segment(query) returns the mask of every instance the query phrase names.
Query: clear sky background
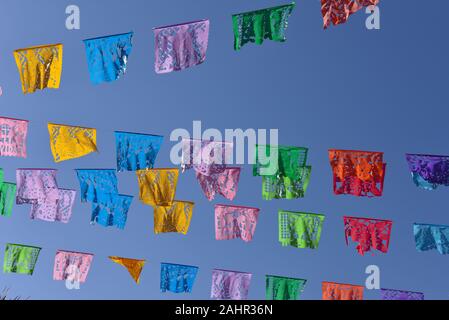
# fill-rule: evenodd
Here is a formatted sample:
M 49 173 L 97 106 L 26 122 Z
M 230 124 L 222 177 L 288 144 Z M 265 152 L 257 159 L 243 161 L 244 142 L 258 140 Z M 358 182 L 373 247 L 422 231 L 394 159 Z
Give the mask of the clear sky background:
M 20 167 L 57 168 L 59 187 L 80 189 L 74 168 L 116 168 L 114 130 L 161 134 L 166 137 L 157 161 L 157 167 L 171 167 L 169 134 L 176 128 L 192 129 L 192 120 L 201 120 L 204 128 L 250 128 L 279 129 L 280 144 L 310 147 L 309 162 L 313 167 L 310 187 L 304 199 L 265 202 L 261 197 L 261 177 L 252 177 L 251 166 L 244 167 L 235 204 L 260 207 L 261 212 L 253 243 L 214 240 L 214 203 L 229 203 L 219 198 L 211 203 L 207 202 L 191 170 L 180 176 L 177 192 L 178 199 L 195 201 L 196 205 L 188 235 L 153 235 L 153 209 L 139 202 L 137 178 L 133 172 L 119 174 L 119 192 L 135 196 L 124 231 L 90 225 L 90 204 L 81 204 L 78 194 L 71 222 L 67 225 L 29 220 L 30 206 L 14 206 L 12 218 L 0 218 L 0 248 L 8 242 L 41 246 L 42 250 L 33 276 L 0 273 L 0 288 L 9 287 L 11 294 L 40 299 L 209 299 L 212 268 L 221 268 L 254 273 L 249 295 L 250 299 L 264 299 L 266 273 L 309 279 L 302 299 L 321 299 L 321 280 L 364 285 L 366 266 L 374 264 L 381 268 L 381 287 L 425 292 L 427 299 L 449 299 L 448 258 L 435 251 L 420 253 L 415 249 L 412 227 L 413 222 L 449 224 L 447 187 L 429 193 L 414 186 L 404 157 L 405 153 L 449 154 L 448 64 L 447 21 L 449 2 L 445 0 L 421 1 L 381 0 L 381 30 L 370 31 L 365 28 L 366 15 L 363 10 L 352 16 L 348 23 L 323 31 L 319 0 L 299 0 L 290 19 L 286 43 L 265 42 L 263 46 L 249 45 L 234 53 L 231 14 L 287 3 L 264 0 L 126 1 L 0 0 L 0 84 L 4 88 L 0 101 L 0 116 L 29 119 L 28 159 L 1 158 L 0 167 L 4 168 L 6 181 L 15 181 L 15 170 Z M 203 65 L 181 72 L 164 75 L 155 75 L 153 27 L 207 18 L 211 20 L 208 59 Z M 372 199 L 333 195 L 332 177 L 327 154 L 329 148 L 383 151 L 388 164 L 383 197 Z M 61 88 L 23 96 L 12 52 L 18 48 L 60 42 L 65 44 Z M 134 43 L 126 75 L 117 82 L 95 86 L 90 83 L 82 39 L 135 31 Z M 99 153 L 55 165 L 50 151 L 47 122 L 97 127 Z M 278 242 L 277 209 L 322 213 L 326 216 L 319 250 L 304 250 L 281 246 Z M 389 253 L 359 256 L 354 245 L 347 247 L 344 238 L 343 215 L 390 219 L 394 221 Z M 66 289 L 64 283 L 51 280 L 56 249 L 95 253 L 95 257 L 87 281 L 78 291 Z M 159 288 L 160 261 L 200 266 L 200 270 L 192 294 L 161 294 Z M 106 258 L 110 255 L 148 259 L 139 286 L 135 284 L 125 269 Z M 65 7 L 75 3 L 81 8 L 81 30 L 71 32 L 65 28 Z M 366 299 L 380 299 L 380 292 L 364 290 Z

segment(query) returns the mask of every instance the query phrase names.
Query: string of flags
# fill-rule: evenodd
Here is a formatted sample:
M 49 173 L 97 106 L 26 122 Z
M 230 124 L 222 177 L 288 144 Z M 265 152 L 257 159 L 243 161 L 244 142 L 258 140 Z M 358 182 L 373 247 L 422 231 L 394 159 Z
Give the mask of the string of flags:
M 122 133 L 116 134 L 117 148 L 117 169 L 76 169 L 80 185 L 81 202 L 89 201 L 93 203 L 91 222 L 124 229 L 132 197 L 118 194 L 118 180 L 115 171 L 135 169 L 138 179 L 141 202 L 154 207 L 154 234 L 166 232 L 187 233 L 191 222 L 194 203 L 175 200 L 179 168 L 153 168 L 163 138 L 158 135 L 156 144 L 153 135 L 131 134 L 140 139 L 141 145 L 137 149 L 121 147 L 129 145 Z M 0 170 L 2 215 L 10 216 L 15 197 L 17 204 L 32 204 L 30 218 L 69 223 L 76 191 L 58 188 L 55 169 L 17 169 L 17 186 L 3 181 L 4 171 Z M 372 191 L 374 168 L 385 168 L 381 153 L 330 150 L 330 161 L 335 181 L 370 186 L 358 190 Z M 318 249 L 325 216 L 320 214 L 279 210 L 279 241 L 284 246 Z M 215 205 L 216 240 L 227 240 L 239 238 L 246 242 L 253 241 L 260 209 L 252 207 L 229 205 Z M 362 256 L 372 249 L 387 253 L 393 221 L 344 216 L 344 226 L 346 241 L 351 240 L 358 243 L 357 250 Z M 55 162 L 80 157 L 88 150 L 96 150 L 96 129 L 82 130 L 72 126 L 61 129 L 49 129 L 52 153 L 62 155 L 54 158 Z M 213 272 L 212 298 L 235 299 L 246 299 L 252 274 L 218 269 Z M 161 291 L 191 292 L 199 267 L 172 264 L 161 264 Z M 32 275 L 41 248 L 14 244 L 8 244 L 5 251 L 4 272 L 14 272 Z M 94 254 L 81 253 L 58 250 L 55 260 L 54 280 L 66 280 L 71 271 L 63 268 L 75 264 L 79 270 L 81 282 L 85 282 Z M 415 224 L 414 229 L 417 250 L 421 251 L 436 249 L 442 254 L 447 254 L 449 246 L 445 234 L 446 226 Z M 278 146 L 270 149 L 279 153 L 274 177 L 287 176 L 305 167 L 308 149 L 304 148 Z M 207 158 L 198 163 L 190 142 L 185 154 L 185 162 L 182 169 L 195 168 L 196 174 L 208 177 L 226 172 L 226 165 L 216 164 Z M 323 283 L 323 299 L 363 299 L 363 292 L 359 286 Z M 284 287 L 281 296 L 285 298 L 299 296 L 306 283 L 289 278 L 267 276 L 267 291 L 282 282 Z M 137 284 L 145 261 L 131 258 L 110 257 L 111 260 L 126 267 Z M 383 297 L 422 298 L 422 293 L 382 289 Z M 55 143 L 55 131 L 64 132 L 71 137 L 81 134 L 88 139 L 62 139 L 67 143 Z M 224 152 L 224 143 L 201 141 L 199 150 L 204 151 L 205 146 L 213 146 Z M 225 283 L 230 282 L 225 294 L 217 289 L 217 281 Z M 252 171 L 257 175 L 261 170 L 261 162 L 257 160 Z M 348 194 L 365 196 L 350 186 Z M 355 163 L 370 173 L 364 176 L 362 170 L 353 168 Z M 296 296 L 291 291 L 291 286 L 298 287 Z M 416 178 L 416 170 L 411 170 L 412 177 Z M 192 160 L 196 165 L 185 164 Z M 341 176 L 340 180 L 335 178 L 337 174 Z M 123 159 L 128 159 L 123 167 Z M 408 161 L 411 155 L 405 155 Z M 26 149 L 25 145 L 17 147 Z M 424 167 L 428 162 L 422 161 Z M 3 139 L 1 143 L 10 141 Z
M 153 169 L 162 141 L 162 137 L 142 134 L 116 133 L 117 151 L 117 170 L 136 170 L 140 191 L 140 198 L 144 203 L 154 207 L 155 233 L 172 232 L 187 234 L 191 220 L 194 203 L 174 200 L 177 181 L 179 173 L 178 169 Z M 48 221 L 69 222 L 75 197 L 76 191 L 59 188 L 56 179 L 56 169 L 17 169 L 17 192 L 16 185 L 2 181 L 0 199 L 3 208 L 2 215 L 10 216 L 15 195 L 17 204 L 32 204 L 30 218 Z M 76 171 L 80 182 L 81 200 L 93 202 L 91 221 L 106 226 L 115 226 L 124 229 L 132 197 L 118 194 L 116 169 L 80 169 Z M 384 166 L 381 153 L 353 151 L 330 150 L 330 157 L 334 175 L 334 186 L 337 194 L 346 193 L 361 196 L 376 189 L 376 183 L 383 183 Z M 289 245 L 300 248 L 317 248 L 325 215 L 283 211 L 279 211 L 279 239 L 282 245 Z M 96 150 L 96 130 L 77 127 L 49 124 L 50 143 L 55 162 L 77 158 Z M 259 209 L 250 207 L 215 205 L 216 240 L 225 240 L 240 238 L 244 241 L 252 241 L 257 224 Z M 392 225 L 392 221 L 367 218 L 344 217 L 346 240 L 350 239 L 359 243 L 356 250 L 362 255 L 372 249 L 387 253 Z M 305 167 L 307 156 L 307 148 L 281 147 L 274 148 L 280 154 L 274 178 L 291 175 Z M 417 250 L 438 249 L 439 253 L 446 254 L 448 245 L 441 244 L 444 237 L 445 226 L 438 226 L 415 224 L 414 228 Z M 2 118 L 4 130 L 11 139 L 1 139 L 3 145 L 15 142 L 15 150 L 26 150 L 25 140 L 15 139 L 15 134 L 23 137 L 23 130 L 13 130 L 17 122 L 8 118 Z M 214 174 L 219 179 L 228 168 L 206 161 L 189 167 L 195 168 L 197 176 L 211 178 Z M 194 149 L 190 140 L 188 150 L 184 149 L 185 163 L 195 160 Z M 206 146 L 213 145 L 224 152 L 224 143 L 201 141 L 199 149 L 201 153 Z M 444 156 L 424 156 L 444 164 Z M 256 176 L 261 168 L 260 162 L 257 160 L 253 170 Z M 415 183 L 417 175 L 416 166 L 411 169 Z M 445 168 L 440 164 L 434 168 L 440 171 Z M 183 164 L 183 170 L 187 169 L 190 165 Z M 410 164 L 411 155 L 407 155 L 407 160 Z M 19 120 L 20 125 L 29 123 Z M 382 169 L 377 176 L 373 173 Z M 429 162 L 421 161 L 427 167 Z M 139 143 L 132 145 L 136 138 Z M 433 174 L 427 174 L 428 180 Z
M 194 202 L 175 200 L 179 168 L 153 168 L 163 141 L 162 136 L 137 133 L 115 132 L 117 155 L 117 169 L 76 169 L 80 185 L 80 202 L 92 202 L 91 223 L 96 223 L 106 227 L 113 226 L 124 230 L 133 196 L 119 194 L 116 171 L 136 171 L 139 188 L 139 198 L 144 204 L 154 207 L 154 234 L 170 232 L 187 234 L 191 224 Z M 3 170 L 0 171 L 0 207 L 4 216 L 11 216 L 13 203 L 31 205 L 30 218 L 54 222 L 69 223 L 77 191 L 60 188 L 57 182 L 55 169 L 16 169 L 16 184 L 3 181 Z M 282 187 L 275 188 L 274 197 L 266 195 L 273 190 L 263 181 L 262 198 L 266 200 L 277 199 L 293 199 L 304 196 L 310 178 L 311 166 L 307 165 L 308 148 L 264 145 L 256 147 L 256 161 L 253 167 L 253 175 L 271 178 Z M 204 141 L 184 140 L 181 167 L 183 171 L 193 168 L 200 185 L 209 201 L 218 193 L 231 201 L 235 197 L 241 168 L 226 166 L 227 148 L 232 147 L 230 143 L 218 141 Z M 330 150 L 329 155 L 335 193 L 357 196 L 382 196 L 386 163 L 383 162 L 383 153 L 362 151 Z M 325 216 L 321 214 L 279 210 L 279 240 L 282 246 L 317 249 L 319 244 Z M 97 150 L 95 128 L 50 124 L 48 126 L 51 152 L 56 163 L 84 156 Z M 260 209 L 254 207 L 217 204 L 215 208 L 215 226 L 216 240 L 242 239 L 245 243 L 252 241 L 256 230 Z M 384 253 L 388 251 L 393 222 L 389 220 L 344 216 L 344 228 L 347 245 L 350 239 L 357 243 L 357 252 L 362 255 L 374 249 Z M 416 185 L 431 190 L 447 181 L 442 174 L 447 172 L 448 157 L 406 154 L 406 159 L 409 164 L 412 177 Z M 0 117 L 2 125 L 0 144 L 2 156 L 24 157 L 20 150 L 26 150 L 26 136 L 28 121 Z M 436 249 L 442 254 L 447 254 L 449 246 L 445 232 L 449 227 L 440 225 L 414 224 L 413 228 L 417 251 Z M 5 260 L 18 260 L 7 264 L 12 266 L 6 272 L 32 273 L 41 248 L 9 244 Z M 113 261 L 126 266 L 137 283 L 143 261 L 115 257 Z M 263 175 L 264 165 L 260 155 L 270 156 L 270 152 L 276 152 L 278 160 L 273 171 L 268 175 Z M 83 257 L 80 253 L 64 254 L 65 258 L 73 256 L 83 262 Z M 212 158 L 204 157 L 206 150 L 218 151 Z M 168 283 L 165 290 L 173 291 Z M 82 267 L 86 275 L 89 268 Z M 303 171 L 309 172 L 304 179 Z M 193 282 L 186 287 L 191 288 Z
M 140 202 L 153 208 L 155 234 L 172 232 L 186 235 L 193 220 L 194 202 L 175 198 L 180 168 L 156 168 L 156 161 L 165 137 L 158 135 L 115 131 L 117 169 L 77 169 L 76 173 L 80 184 L 79 194 L 82 203 L 91 202 L 91 223 L 124 230 L 134 197 L 119 193 L 117 172 L 136 172 Z M 4 172 L 0 168 L 0 216 L 11 217 L 14 201 L 18 205 L 31 204 L 30 218 L 53 222 L 69 223 L 77 191 L 59 187 L 56 169 L 26 168 L 16 170 L 16 183 L 4 182 Z M 305 197 L 311 178 L 312 166 L 307 164 L 309 148 L 293 146 L 255 145 L 256 155 L 253 176 L 262 177 L 262 199 L 268 201 L 276 199 L 296 199 Z M 192 168 L 204 196 L 212 202 L 218 195 L 232 202 L 238 191 L 241 168 L 228 166 L 232 142 L 182 139 L 182 173 Z M 207 55 L 210 21 L 204 19 L 195 21 L 154 28 L 155 50 L 155 72 L 159 74 L 181 71 L 204 63 Z M 330 149 L 329 156 L 334 195 L 350 195 L 360 197 L 381 197 L 383 193 L 386 165 L 382 152 Z M 133 47 L 134 32 L 83 39 L 91 84 L 114 82 L 125 75 Z M 63 44 L 58 43 L 18 49 L 13 52 L 24 94 L 60 87 L 63 62 Z M 250 43 L 262 45 L 265 40 L 285 42 L 289 19 L 297 5 L 293 2 L 289 4 L 232 15 L 235 51 Z M 325 219 L 324 214 L 278 210 L 279 242 L 281 246 L 289 246 L 299 249 L 318 249 Z M 72 125 L 48 123 L 50 149 L 55 163 L 76 159 L 98 151 L 96 129 Z M 260 209 L 248 206 L 216 204 L 215 209 L 215 238 L 220 241 L 238 239 L 248 243 L 254 240 Z M 389 220 L 343 216 L 346 244 L 350 241 L 357 243 L 356 250 L 361 255 L 374 250 L 384 253 L 388 252 L 393 222 Z M 440 186 L 449 186 L 449 156 L 405 154 L 414 185 L 427 190 L 433 190 Z M 214 269 L 212 273 L 211 299 L 247 300 L 253 274 L 248 272 Z M 57 281 L 74 280 L 78 283 L 85 283 L 95 254 L 57 250 L 54 263 L 53 279 Z M 0 156 L 27 158 L 28 121 L 0 116 Z M 192 292 L 200 267 L 170 263 L 161 263 L 160 292 L 187 293 Z M 5 248 L 3 272 L 33 275 L 42 247 L 7 243 Z M 350 16 L 363 8 L 378 4 L 380 0 L 320 0 L 324 28 L 347 22 Z M 449 226 L 414 223 L 413 228 L 416 250 L 421 251 L 436 250 L 441 254 L 449 254 Z M 271 300 L 298 300 L 306 288 L 307 279 L 266 275 L 266 299 Z M 322 296 L 323 300 L 363 300 L 363 286 L 330 282 L 322 282 Z M 137 285 L 147 260 L 109 256 L 111 261 L 126 268 Z M 391 289 L 380 289 L 383 300 L 424 300 L 424 293 Z M 275 169 L 271 171 L 265 159 L 276 153 Z
M 247 300 L 252 277 L 251 273 L 218 269 L 213 269 L 212 276 L 211 298 L 221 300 Z M 76 284 L 85 283 L 95 255 L 88 253 L 83 253 L 70 251 L 58 250 L 55 256 L 53 279 L 57 281 L 74 280 L 73 275 L 76 275 Z M 162 292 L 191 293 L 199 270 L 199 267 L 169 263 L 161 263 L 160 288 Z M 33 274 L 41 248 L 7 243 L 5 250 L 5 257 L 3 269 L 3 273 L 15 273 L 29 275 Z M 304 290 L 307 280 L 280 276 L 266 275 L 266 300 L 298 300 Z M 355 285 L 330 282 L 322 282 L 323 300 L 362 300 L 364 287 Z M 146 262 L 145 260 L 110 256 L 110 260 L 125 267 L 134 281 L 139 285 L 142 270 Z M 424 293 L 417 292 L 388 289 L 381 289 L 382 300 L 424 300 Z
M 184 70 L 205 63 L 208 46 L 210 23 L 209 19 L 200 20 L 153 28 L 155 57 L 155 73 L 161 74 Z M 128 64 L 133 47 L 134 32 L 130 31 L 126 33 L 100 36 L 83 40 L 86 55 L 90 81 L 95 85 L 116 81 L 126 74 Z M 39 45 L 15 50 L 14 55 L 21 81 L 23 94 L 28 94 L 45 89 L 56 89 L 60 87 L 63 62 L 63 44 L 58 44 Z M 251 43 L 261 46 L 266 39 L 277 42 L 285 42 L 289 19 L 296 5 L 294 1 L 288 4 L 241 13 L 232 15 L 232 25 L 234 36 L 234 50 L 239 51 L 244 46 Z M 321 8 L 324 30 L 332 24 L 337 25 L 347 22 L 348 18 L 363 8 L 378 5 L 379 0 L 321 0 Z

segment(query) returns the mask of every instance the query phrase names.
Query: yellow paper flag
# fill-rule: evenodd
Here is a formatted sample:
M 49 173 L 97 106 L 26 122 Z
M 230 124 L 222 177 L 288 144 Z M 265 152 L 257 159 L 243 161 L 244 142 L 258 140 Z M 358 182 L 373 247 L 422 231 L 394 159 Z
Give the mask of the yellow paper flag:
M 62 44 L 55 44 L 53 45 L 48 45 L 38 46 L 15 50 L 14 55 L 19 72 L 22 84 L 22 90 L 24 94 L 32 93 L 39 89 L 51 88 L 55 89 L 59 88 L 62 70 L 63 46 Z
M 159 168 L 155 169 L 139 170 L 136 172 L 139 184 L 139 198 L 144 203 L 151 206 L 172 206 L 175 196 L 179 173 L 179 169 L 175 168 Z
M 97 151 L 96 140 L 96 129 L 90 128 L 86 128 L 75 126 L 62 125 L 49 123 L 48 128 L 50 136 L 50 143 L 51 149 L 55 162 L 60 162 L 62 161 L 81 157 L 93 152 Z
M 194 202 L 184 201 L 177 201 L 175 200 L 172 206 L 158 206 L 154 208 L 154 230 L 155 234 L 175 232 L 183 234 L 187 234 L 190 224 L 192 217 L 193 210 L 194 206 Z

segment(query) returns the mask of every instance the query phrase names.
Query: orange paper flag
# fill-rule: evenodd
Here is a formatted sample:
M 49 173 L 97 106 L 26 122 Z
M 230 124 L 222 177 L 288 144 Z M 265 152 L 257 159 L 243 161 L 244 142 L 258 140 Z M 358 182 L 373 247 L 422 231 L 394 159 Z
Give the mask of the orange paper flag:
M 108 257 L 114 262 L 123 266 L 127 269 L 130 274 L 137 284 L 139 284 L 140 279 L 140 275 L 146 261 L 144 260 L 131 259 L 113 256 Z

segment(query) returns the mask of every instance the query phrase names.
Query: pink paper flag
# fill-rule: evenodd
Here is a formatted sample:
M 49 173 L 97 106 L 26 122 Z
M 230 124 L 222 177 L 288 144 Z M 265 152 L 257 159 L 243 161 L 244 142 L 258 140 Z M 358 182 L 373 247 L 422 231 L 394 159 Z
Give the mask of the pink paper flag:
M 28 126 L 28 122 L 29 121 L 3 117 L 0 117 L 0 156 L 17 157 L 26 158 L 27 155 L 26 150 L 26 141 Z
M 85 283 L 93 258 L 94 254 L 66 251 L 58 250 L 56 254 L 54 268 L 53 279 L 59 281 L 66 280 L 68 279 L 80 283 Z

